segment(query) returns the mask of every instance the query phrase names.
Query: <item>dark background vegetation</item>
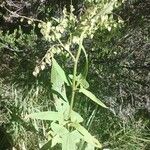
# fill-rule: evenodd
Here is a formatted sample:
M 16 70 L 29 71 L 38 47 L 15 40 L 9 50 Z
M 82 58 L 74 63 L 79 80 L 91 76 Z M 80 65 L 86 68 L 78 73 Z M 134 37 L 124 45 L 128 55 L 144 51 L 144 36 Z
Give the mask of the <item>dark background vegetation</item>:
M 111 31 L 103 30 L 98 29 L 94 36 L 93 40 L 86 44 L 89 57 L 90 65 L 88 80 L 90 84 L 90 90 L 103 100 L 106 105 L 110 107 L 111 111 L 100 108 L 89 102 L 78 101 L 75 107 L 79 108 L 82 115 L 87 121 L 91 114 L 95 115 L 93 122 L 89 130 L 103 143 L 104 147 L 116 150 L 146 150 L 150 149 L 150 62 L 150 0 L 127 0 L 124 4 L 114 11 L 114 15 L 120 16 L 124 21 L 124 25 Z M 44 40 L 36 24 L 34 26 L 29 24 L 24 20 L 22 23 L 16 14 L 10 14 L 7 9 L 20 15 L 39 19 L 45 21 L 53 16 L 57 17 L 61 16 L 63 7 L 66 6 L 68 10 L 71 2 L 67 0 L 61 1 L 32 0 L 18 1 L 9 0 L 5 1 L 1 1 L 0 12 L 0 150 L 10 149 L 14 147 L 17 149 L 22 149 L 23 145 L 30 150 L 34 150 L 39 149 L 37 143 L 43 141 L 42 129 L 38 128 L 35 129 L 35 124 L 24 122 L 23 116 L 35 109 L 42 110 L 46 110 L 54 104 L 50 99 L 50 81 L 49 68 L 42 72 L 35 78 L 32 73 L 38 61 L 40 61 L 48 49 L 48 42 Z M 71 3 L 75 6 L 75 15 L 79 16 L 85 12 L 87 6 L 84 1 L 75 0 Z

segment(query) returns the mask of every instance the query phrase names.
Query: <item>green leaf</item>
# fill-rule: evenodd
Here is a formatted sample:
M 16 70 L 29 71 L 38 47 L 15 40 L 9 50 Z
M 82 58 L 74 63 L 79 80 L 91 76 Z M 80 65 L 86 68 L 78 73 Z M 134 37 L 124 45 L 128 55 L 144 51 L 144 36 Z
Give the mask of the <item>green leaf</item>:
M 73 135 L 72 137 L 70 131 L 69 133 L 63 136 L 62 139 L 62 150 L 76 150 L 76 144 L 74 140 Z
M 52 64 L 59 76 L 68 86 L 69 84 L 69 83 L 65 74 L 64 70 L 62 69 L 54 58 L 52 58 Z
M 56 67 L 53 65 L 52 64 L 51 73 L 51 77 L 52 89 L 58 92 L 59 94 L 61 92 L 61 88 L 64 84 L 64 80 L 63 82 L 62 78 L 60 78 L 60 76 L 57 70 L 56 71 Z
M 85 80 L 87 79 L 81 79 L 80 83 L 82 87 L 86 89 L 89 88 L 89 83 Z
M 95 150 L 95 147 L 93 145 L 89 144 L 88 143 L 85 149 L 86 150 Z
M 82 138 L 83 140 L 83 136 L 76 130 L 75 130 L 71 132 L 71 135 L 75 142 L 75 143 L 79 143 Z
M 75 131 L 70 132 L 62 137 L 62 150 L 77 150 L 77 145 L 75 145 L 81 141 L 79 140 L 83 138 L 83 137 L 77 130 L 73 130 Z
M 55 106 L 58 112 L 63 113 L 67 110 L 69 110 L 69 106 L 70 107 L 68 102 L 66 102 L 61 99 L 57 99 L 56 103 L 55 101 Z
M 71 121 L 73 122 L 77 122 L 78 123 L 83 122 L 83 119 L 80 115 L 80 114 L 74 111 L 72 111 L 71 114 Z
M 107 106 L 98 99 L 94 94 L 87 90 L 83 88 L 82 88 L 78 91 L 82 93 L 91 99 L 92 101 L 105 108 L 107 108 Z
M 61 139 L 59 135 L 57 135 L 52 138 L 52 142 L 51 147 L 54 147 L 57 143 L 61 143 Z
M 71 122 L 78 123 L 83 122 L 83 119 L 80 114 L 72 110 L 71 113 Z M 63 110 L 64 120 L 68 120 L 69 119 L 68 116 L 70 108 L 69 103 L 67 107 L 66 108 L 64 112 Z
M 61 138 L 64 134 L 65 136 L 69 131 L 63 126 L 59 124 L 53 122 L 52 124 L 51 122 L 51 127 L 55 134 L 59 135 Z
M 64 101 L 68 101 L 66 94 L 66 91 L 64 82 L 68 82 L 67 79 L 67 78 L 64 72 L 60 66 L 58 64 L 54 58 L 53 57 L 52 62 L 51 76 L 52 88 L 53 96 L 55 100 L 55 101 L 59 98 L 63 99 Z
M 84 140 L 88 143 L 96 147 L 101 148 L 102 146 L 97 139 L 92 136 L 84 127 L 77 123 L 73 124 L 70 125 L 74 127 L 84 136 Z
M 45 112 L 33 113 L 26 116 L 26 118 L 38 119 L 43 120 L 60 121 L 59 120 L 62 116 L 62 114 L 58 112 L 51 111 L 47 111 Z
M 48 150 L 51 146 L 51 140 L 50 140 L 44 144 L 40 149 L 41 150 Z

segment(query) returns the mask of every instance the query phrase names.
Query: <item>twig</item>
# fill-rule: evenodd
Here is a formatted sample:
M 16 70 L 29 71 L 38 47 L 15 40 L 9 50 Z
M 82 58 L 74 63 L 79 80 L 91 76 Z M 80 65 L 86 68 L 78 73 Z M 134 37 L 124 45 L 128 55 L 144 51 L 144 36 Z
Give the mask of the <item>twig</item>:
M 41 22 L 39 23 L 43 23 L 45 22 L 38 19 L 28 17 L 17 14 L 17 13 L 10 10 L 4 6 L 3 6 L 11 15 L 12 13 L 12 17 L 18 18 L 22 18 L 32 21 Z

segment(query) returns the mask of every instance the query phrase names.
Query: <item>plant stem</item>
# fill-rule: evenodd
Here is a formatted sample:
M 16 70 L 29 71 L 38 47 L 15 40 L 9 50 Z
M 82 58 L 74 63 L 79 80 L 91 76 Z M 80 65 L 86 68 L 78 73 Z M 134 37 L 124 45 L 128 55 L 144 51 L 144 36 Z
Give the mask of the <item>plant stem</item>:
M 71 110 L 72 112 L 75 97 L 76 87 L 77 89 L 76 84 L 76 80 L 77 68 L 79 59 L 81 52 L 81 51 L 83 47 L 82 42 L 83 44 L 84 35 L 87 30 L 86 28 L 82 33 L 80 37 L 79 47 L 77 53 L 77 54 L 74 61 L 73 75 L 72 84 L 72 93 L 70 105 L 69 113 L 68 117 L 69 115 L 69 120 L 71 116 Z
M 72 85 L 72 93 L 70 106 L 69 115 L 69 119 L 71 116 L 71 112 L 73 107 L 75 95 L 76 89 L 76 81 L 77 67 L 79 58 L 81 53 L 81 49 L 82 49 L 80 45 L 79 47 L 76 58 L 74 62 L 73 74 Z
M 76 57 L 74 63 L 73 73 L 72 86 L 72 93 L 70 106 L 69 115 L 69 119 L 71 116 L 71 112 L 73 107 L 75 95 L 76 89 L 76 79 L 77 69 L 78 63 L 82 48 L 83 36 L 85 32 L 84 31 L 81 35 L 80 40 L 81 38 L 79 45 L 79 49 L 78 49 Z

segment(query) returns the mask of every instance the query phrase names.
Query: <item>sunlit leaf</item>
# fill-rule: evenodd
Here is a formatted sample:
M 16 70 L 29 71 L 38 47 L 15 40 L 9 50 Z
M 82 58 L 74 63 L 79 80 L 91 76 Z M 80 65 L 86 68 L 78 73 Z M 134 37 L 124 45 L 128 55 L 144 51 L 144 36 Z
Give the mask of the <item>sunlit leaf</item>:
M 72 110 L 71 113 L 71 122 L 75 122 L 73 123 L 77 122 L 78 123 L 83 122 L 83 119 L 80 114 Z M 64 118 L 65 121 L 66 119 L 67 121 L 68 117 L 70 106 L 69 105 L 65 108 L 67 109 L 63 112 Z
M 98 99 L 94 94 L 87 90 L 83 88 L 82 88 L 78 91 L 82 93 L 91 99 L 92 101 L 105 108 L 107 108 L 107 106 Z
M 95 147 L 92 145 L 88 143 L 85 149 L 86 150 L 95 150 Z
M 75 131 L 70 132 L 62 137 L 62 150 L 77 150 L 77 142 L 78 144 L 83 137 L 77 130 L 73 130 Z
M 50 148 L 51 146 L 51 140 L 50 140 L 43 145 L 42 146 L 40 149 L 41 150 L 46 150 Z
M 74 140 L 73 135 L 72 137 L 70 132 L 68 133 L 62 137 L 62 150 L 76 150 L 76 144 Z
M 26 116 L 26 118 L 30 118 L 35 119 L 45 120 L 58 121 L 62 116 L 63 115 L 58 112 L 51 111 L 47 111 L 45 112 L 33 113 Z
M 53 91 L 51 92 L 55 93 L 53 95 L 55 100 L 59 98 L 58 97 L 64 100 L 64 101 L 68 101 L 66 94 L 65 85 L 64 83 L 65 81 L 68 82 L 65 74 L 61 67 L 60 67 L 54 58 L 51 60 L 53 61 L 52 64 L 51 75 L 52 89 Z
M 81 79 L 80 83 L 82 87 L 86 89 L 89 88 L 89 84 L 85 79 Z
M 69 103 L 64 101 L 61 99 L 57 99 L 56 103 L 55 101 L 55 106 L 57 110 L 58 111 L 62 113 L 63 113 L 67 110 L 69 109 Z
M 69 83 L 66 76 L 64 71 L 53 57 L 52 62 L 52 64 L 55 69 L 59 75 L 60 78 L 68 85 L 69 85 Z
M 76 144 L 77 143 L 81 141 L 79 140 L 83 139 L 83 137 L 77 130 L 75 130 L 70 133 Z
M 77 129 L 84 137 L 84 140 L 88 143 L 96 147 L 101 148 L 102 146 L 97 139 L 92 136 L 84 127 L 77 123 L 75 124 L 70 124 Z
M 52 138 L 52 142 L 51 147 L 54 147 L 57 143 L 61 143 L 61 139 L 59 135 L 57 135 Z
M 83 119 L 80 115 L 80 114 L 74 111 L 72 111 L 71 116 L 71 121 L 74 122 L 79 122 L 77 123 L 83 122 Z
M 53 122 L 52 124 L 51 122 L 51 127 L 55 134 L 56 134 L 62 137 L 62 136 L 67 134 L 69 131 L 63 126 L 59 124 Z

